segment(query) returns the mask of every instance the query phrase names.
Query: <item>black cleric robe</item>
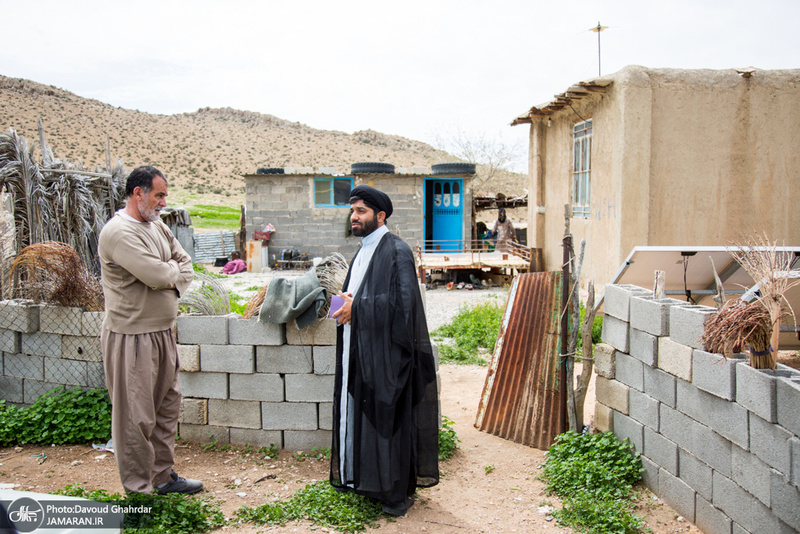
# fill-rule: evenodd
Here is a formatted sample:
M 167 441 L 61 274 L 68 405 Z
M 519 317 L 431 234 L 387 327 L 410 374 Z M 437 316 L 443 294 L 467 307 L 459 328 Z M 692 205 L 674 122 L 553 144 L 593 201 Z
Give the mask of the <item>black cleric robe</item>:
M 438 483 L 438 398 L 435 365 L 411 248 L 397 236 L 387 233 L 381 238 L 354 299 L 351 311 L 349 365 L 343 369 L 343 326 L 337 327 L 337 347 L 330 482 L 335 488 L 346 488 L 386 503 L 397 503 L 413 495 L 417 487 L 429 487 Z M 347 384 L 347 416 L 342 418 L 341 400 L 343 381 Z M 341 443 L 342 425 L 346 425 L 345 440 Z M 348 272 L 344 287 L 348 286 L 352 272 Z

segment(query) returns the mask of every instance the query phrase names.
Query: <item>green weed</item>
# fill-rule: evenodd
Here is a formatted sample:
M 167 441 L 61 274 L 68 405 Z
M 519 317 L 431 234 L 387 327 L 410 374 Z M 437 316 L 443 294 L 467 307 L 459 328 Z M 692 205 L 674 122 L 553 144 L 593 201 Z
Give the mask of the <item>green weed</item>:
M 460 441 L 457 436 L 452 426 L 455 423 L 446 416 L 442 416 L 443 422 L 442 426 L 439 430 L 438 437 L 438 441 L 439 451 L 438 456 L 440 460 L 448 460 L 454 455 Z
M 482 348 L 491 352 L 495 344 L 502 321 L 503 309 L 500 305 L 493 303 L 483 303 L 470 308 L 462 307 L 452 322 L 439 328 L 432 333 L 435 338 L 452 338 L 453 344 L 441 344 L 439 348 L 440 362 L 448 363 L 487 365 L 486 360 L 478 356 Z

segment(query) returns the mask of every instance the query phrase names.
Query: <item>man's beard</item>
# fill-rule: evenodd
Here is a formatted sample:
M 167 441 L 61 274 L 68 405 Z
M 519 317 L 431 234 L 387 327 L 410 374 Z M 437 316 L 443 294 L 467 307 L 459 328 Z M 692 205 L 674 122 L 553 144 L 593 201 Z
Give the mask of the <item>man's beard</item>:
M 158 221 L 160 217 L 159 212 L 161 211 L 155 208 L 151 209 L 146 206 L 146 200 L 142 200 L 138 206 L 139 212 L 143 219 L 149 222 L 153 222 Z
M 369 235 L 377 229 L 378 225 L 377 214 L 375 214 L 371 220 L 367 220 L 361 224 L 363 226 L 353 227 L 352 232 L 354 236 L 360 237 L 364 237 Z

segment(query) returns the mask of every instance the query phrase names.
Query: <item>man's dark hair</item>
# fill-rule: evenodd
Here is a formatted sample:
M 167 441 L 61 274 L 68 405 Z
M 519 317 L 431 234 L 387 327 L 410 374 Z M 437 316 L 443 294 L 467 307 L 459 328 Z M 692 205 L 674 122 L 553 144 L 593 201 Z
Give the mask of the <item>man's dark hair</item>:
M 130 174 L 127 179 L 125 192 L 126 198 L 132 196 L 136 187 L 140 187 L 146 194 L 153 188 L 153 180 L 156 175 L 167 181 L 161 171 L 155 167 L 146 165 L 135 168 Z

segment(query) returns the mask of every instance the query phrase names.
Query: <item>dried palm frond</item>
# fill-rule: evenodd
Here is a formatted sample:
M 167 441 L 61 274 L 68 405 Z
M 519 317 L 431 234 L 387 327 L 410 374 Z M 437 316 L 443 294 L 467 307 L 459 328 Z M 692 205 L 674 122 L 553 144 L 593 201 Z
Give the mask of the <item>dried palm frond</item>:
M 319 311 L 318 318 L 326 317 L 330 307 L 331 297 L 341 291 L 349 268 L 347 261 L 340 253 L 335 253 L 324 258 L 316 267 L 316 273 L 321 285 L 326 291 L 326 302 Z
M 268 287 L 268 285 L 265 285 L 257 292 L 250 298 L 245 307 L 243 314 L 243 319 L 249 319 L 256 315 L 259 311 L 264 301 L 265 297 Z
M 31 245 L 22 250 L 12 264 L 9 279 L 13 297 L 30 299 L 36 302 L 51 303 L 63 306 L 78 307 L 88 311 L 104 311 L 104 299 L 100 283 L 86 267 L 74 250 L 64 243 L 52 242 L 44 242 Z
M 705 330 L 701 337 L 706 349 L 711 352 L 723 354 L 727 358 L 749 346 L 751 352 L 750 365 L 755 368 L 772 368 L 769 364 L 771 326 L 769 313 L 764 307 L 755 302 L 748 303 L 740 299 L 734 299 L 725 303 L 722 309 L 708 318 L 705 323 Z
M 16 254 L 15 244 L 16 240 L 16 234 L 13 217 L 8 213 L 3 213 L 0 217 L 0 286 L 0 299 L 4 300 L 12 298 L 11 286 L 8 284 L 12 263 Z
M 183 311 L 196 313 L 202 315 L 212 315 L 216 316 L 230 314 L 230 296 L 229 292 L 221 282 L 216 278 L 203 273 L 196 272 L 194 278 L 187 291 L 180 297 L 178 302 L 179 306 Z

